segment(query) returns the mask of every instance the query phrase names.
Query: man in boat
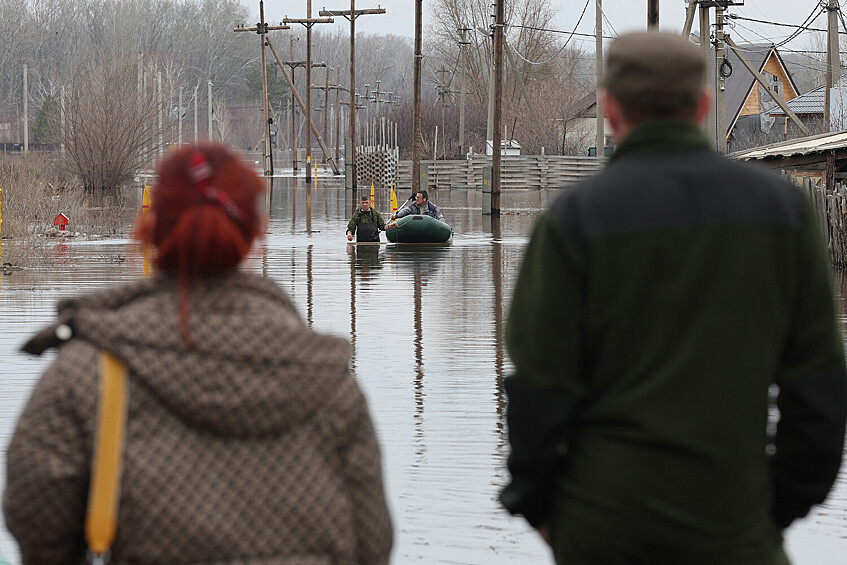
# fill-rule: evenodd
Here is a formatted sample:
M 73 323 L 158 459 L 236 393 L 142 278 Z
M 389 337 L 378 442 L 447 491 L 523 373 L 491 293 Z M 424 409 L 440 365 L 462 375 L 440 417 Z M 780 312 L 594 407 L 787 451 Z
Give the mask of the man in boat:
M 440 221 L 445 222 L 444 217 L 436 205 L 428 201 L 428 192 L 425 190 L 420 190 L 415 195 L 415 201 L 397 212 L 393 215 L 392 219 L 398 219 L 408 215 L 418 215 L 422 214 L 430 216 Z
M 653 31 L 622 36 L 610 44 L 603 87 L 603 104 L 618 147 L 603 172 L 563 192 L 537 221 L 516 282 L 504 338 L 516 371 L 506 379 L 511 479 L 499 498 L 511 513 L 524 516 L 550 545 L 558 563 L 744 564 L 788 565 L 781 532 L 828 495 L 840 467 L 847 415 L 847 384 L 842 338 L 837 323 L 830 262 L 812 202 L 796 187 L 767 172 L 717 155 L 700 127 L 711 107 L 702 51 L 678 35 Z
M 385 230 L 385 223 L 378 211 L 371 208 L 369 195 L 362 195 L 360 208 L 356 210 L 348 224 L 346 233 L 348 241 L 352 241 L 354 234 L 356 235 L 357 242 L 379 242 L 379 230 Z

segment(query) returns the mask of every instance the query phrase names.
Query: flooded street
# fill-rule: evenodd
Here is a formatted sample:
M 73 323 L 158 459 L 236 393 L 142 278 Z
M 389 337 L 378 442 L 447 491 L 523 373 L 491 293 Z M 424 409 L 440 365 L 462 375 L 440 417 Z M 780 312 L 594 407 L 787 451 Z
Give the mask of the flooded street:
M 345 231 L 354 195 L 342 188 L 339 180 L 319 178 L 311 188 L 300 179 L 274 180 L 267 237 L 254 248 L 244 268 L 272 278 L 289 293 L 307 324 L 316 330 L 346 337 L 353 343 L 353 367 L 370 406 L 382 448 L 387 490 L 396 533 L 392 563 L 455 564 L 547 563 L 553 562 L 539 537 L 520 520 L 510 518 L 495 500 L 506 475 L 505 400 L 500 382 L 512 369 L 502 344 L 503 325 L 520 260 L 534 218 L 556 191 L 512 191 L 502 193 L 503 218 L 494 223 L 480 214 L 482 193 L 472 190 L 431 192 L 431 200 L 439 206 L 455 232 L 450 246 L 351 245 L 346 242 Z M 51 359 L 32 358 L 16 352 L 26 337 L 52 319 L 58 299 L 142 276 L 141 252 L 126 239 L 90 241 L 49 242 L 46 265 L 0 277 L 0 483 L 4 483 L 5 448 L 33 384 Z M 847 473 L 844 468 L 829 503 L 788 531 L 788 547 L 795 565 L 847 565 Z M 0 552 L 18 563 L 16 546 L 0 522 Z M 388 191 L 377 191 L 376 209 L 387 211 Z M 397 194 L 401 204 L 408 193 Z

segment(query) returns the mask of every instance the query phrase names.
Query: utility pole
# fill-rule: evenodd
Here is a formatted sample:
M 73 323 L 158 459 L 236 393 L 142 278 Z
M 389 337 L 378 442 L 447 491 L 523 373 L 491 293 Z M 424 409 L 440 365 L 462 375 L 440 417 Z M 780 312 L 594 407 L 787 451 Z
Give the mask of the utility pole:
M 694 17 L 697 12 L 696 7 L 698 0 L 686 0 L 686 17 L 685 22 L 683 28 L 682 35 L 685 39 L 689 39 L 690 34 L 693 23 Z
M 603 59 L 602 16 L 603 12 L 602 7 L 602 0 L 596 0 L 595 13 L 595 68 L 596 90 L 596 133 L 595 144 L 597 157 L 603 157 L 605 154 L 605 119 L 600 87 L 603 77 Z
M 340 174 L 334 159 L 331 156 L 314 122 L 308 113 L 307 109 L 295 87 L 294 83 L 285 68 L 286 63 L 282 62 L 270 39 L 266 39 L 267 44 L 271 51 L 283 76 L 288 84 L 291 91 L 292 95 L 300 107 L 302 112 L 306 115 L 308 127 L 315 136 L 326 160 L 329 164 L 334 175 Z M 325 66 L 324 62 L 311 65 L 320 67 Z
M 311 69 L 312 65 L 311 54 L 311 38 L 312 28 L 315 24 L 324 23 L 334 23 L 333 19 L 328 17 L 322 18 L 312 18 L 311 9 L 311 0 L 307 0 L 307 18 L 294 19 L 286 17 L 282 20 L 284 24 L 299 23 L 306 27 L 306 35 L 307 39 L 306 48 L 306 106 L 308 113 L 308 118 L 310 121 L 312 117 L 311 92 Z M 307 153 L 306 164 L 306 182 L 311 184 L 311 154 L 312 150 L 311 143 L 311 128 L 306 128 L 306 149 Z
M 466 72 L 465 47 L 471 43 L 467 41 L 466 34 L 471 29 L 466 27 L 460 29 L 461 37 L 460 45 L 461 61 L 461 81 L 460 104 L 459 129 L 459 154 L 464 155 L 465 113 L 466 78 Z
M 494 122 L 492 142 L 492 157 L 491 214 L 492 218 L 500 218 L 500 213 L 501 163 L 502 148 L 500 128 L 502 119 L 502 94 L 503 70 L 504 26 L 505 22 L 504 9 L 505 0 L 496 0 L 494 39 L 495 92 L 494 113 Z
M 718 3 L 716 6 L 716 22 L 715 37 L 716 41 L 715 50 L 715 82 L 716 86 L 715 101 L 716 125 L 716 135 L 715 146 L 717 151 L 721 153 L 727 153 L 726 101 L 724 67 L 725 57 L 724 22 L 725 7 Z
M 826 132 L 830 132 L 832 128 L 831 99 L 831 91 L 835 84 L 836 80 L 840 81 L 840 60 L 838 39 L 837 16 L 839 5 L 837 0 L 829 0 L 826 9 L 828 13 L 828 27 L 827 44 L 826 67 L 826 83 L 824 109 L 824 127 Z M 836 69 L 839 74 L 836 79 Z
M 335 85 L 336 95 L 335 103 L 336 109 L 336 117 L 335 124 L 336 128 L 335 137 L 335 159 L 338 160 L 339 149 L 340 129 L 341 116 L 340 93 L 342 89 L 341 82 L 340 83 L 341 69 L 340 67 L 336 69 L 336 87 Z
M 268 88 L 267 65 L 265 48 L 267 32 L 273 30 L 291 29 L 288 25 L 270 26 L 265 22 L 264 13 L 263 0 L 260 0 L 259 4 L 260 20 L 255 27 L 245 27 L 241 26 L 234 29 L 235 32 L 244 31 L 254 31 L 260 36 L 260 43 L 263 105 L 264 111 L 264 141 L 263 145 L 264 163 L 264 172 L 267 177 L 274 174 L 273 164 L 270 126 L 273 122 L 270 112 L 268 93 Z M 209 112 L 209 137 L 211 141 L 211 86 L 209 86 L 210 111 Z
M 346 18 L 350 23 L 350 82 L 349 86 L 350 96 L 349 111 L 350 109 L 348 138 L 349 137 L 351 141 L 351 164 L 352 187 L 354 190 L 357 186 L 356 153 L 356 121 L 355 80 L 355 22 L 356 18 L 362 15 L 385 14 L 385 8 L 355 10 L 355 0 L 350 0 L 350 10 L 321 10 L 318 15 L 325 16 L 341 16 Z
M 659 28 L 659 0 L 648 0 L 647 5 L 647 22 L 648 28 Z
M 24 153 L 27 153 L 29 148 L 28 114 L 28 68 L 25 63 L 23 66 L 23 127 L 24 149 Z
M 447 95 L 451 92 L 446 79 L 446 74 L 450 71 L 442 64 L 437 73 L 439 76 L 438 93 L 441 104 L 441 116 L 442 152 L 446 156 L 447 139 L 445 125 L 445 111 Z M 434 159 L 437 159 L 437 155 L 434 155 Z
M 700 33 L 700 45 L 705 60 L 709 61 L 711 57 L 710 48 L 710 22 L 709 7 L 707 2 L 699 1 Z M 715 109 L 712 110 L 711 118 L 704 121 L 703 126 L 705 131 L 710 138 L 714 135 L 712 132 L 716 122 Z
M 329 103 L 328 105 L 329 91 L 334 88 L 329 84 L 329 76 L 330 70 L 326 63 L 313 64 L 312 68 L 325 67 L 325 86 L 312 85 L 311 90 L 320 90 L 324 92 L 324 100 L 323 107 L 318 109 L 322 112 L 323 137 L 325 141 L 330 141 L 328 135 Z
M 291 126 L 292 166 L 294 176 L 297 176 L 299 167 L 299 142 L 296 127 L 296 110 L 293 99 L 293 95 L 292 93 L 291 112 Z M 289 36 L 290 50 L 290 60 L 292 84 L 294 84 L 295 74 L 295 69 L 294 65 L 295 55 L 294 43 L 295 39 L 293 35 Z
M 420 181 L 420 164 L 422 151 L 421 128 L 421 82 L 422 50 L 422 0 L 415 0 L 415 26 L 414 61 L 413 109 L 413 152 L 412 175 L 412 192 L 416 193 L 421 190 Z
M 208 125 L 207 134 L 207 141 L 210 142 L 213 140 L 213 130 L 212 121 L 213 117 L 212 98 L 212 82 L 210 78 L 207 83 L 207 127 Z
M 194 88 L 194 94 L 193 98 L 194 102 L 194 122 L 193 141 L 195 145 L 197 144 L 199 139 L 198 134 L 198 98 L 199 82 Z
M 158 123 L 158 128 L 159 148 L 157 152 L 161 160 L 164 155 L 164 137 L 163 139 L 164 131 L 163 116 L 164 106 L 163 101 L 162 78 L 161 71 L 157 71 L 157 83 Z
M 324 127 L 323 134 L 325 140 L 329 139 L 328 138 L 328 124 L 330 115 L 329 108 L 329 99 L 330 81 L 329 77 L 330 73 L 330 68 L 327 66 L 325 66 L 325 78 L 324 117 L 323 123 Z
M 178 119 L 178 147 L 182 147 L 183 141 L 183 86 L 179 86 L 179 96 Z
M 492 156 L 494 149 L 493 141 L 494 119 L 495 78 L 494 61 L 494 27 L 492 24 L 489 36 L 491 39 L 491 49 L 489 55 L 489 73 L 487 123 L 486 138 L 486 143 L 492 143 Z

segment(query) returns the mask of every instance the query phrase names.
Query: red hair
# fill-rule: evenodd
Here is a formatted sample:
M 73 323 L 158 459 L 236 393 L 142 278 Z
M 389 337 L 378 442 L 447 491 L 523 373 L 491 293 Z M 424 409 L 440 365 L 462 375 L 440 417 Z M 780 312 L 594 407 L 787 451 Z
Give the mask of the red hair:
M 156 266 L 161 271 L 180 278 L 180 319 L 182 333 L 187 345 L 192 346 L 188 328 L 188 290 L 192 281 L 198 278 L 232 272 L 244 258 L 263 225 L 256 208 L 257 198 L 265 189 L 264 183 L 242 159 L 222 145 L 212 144 L 202 144 L 195 146 L 187 146 L 167 157 L 159 164 L 153 189 L 151 210 L 140 218 L 135 235 L 145 244 L 151 244 L 157 248 Z M 198 162 L 207 176 L 197 179 Z

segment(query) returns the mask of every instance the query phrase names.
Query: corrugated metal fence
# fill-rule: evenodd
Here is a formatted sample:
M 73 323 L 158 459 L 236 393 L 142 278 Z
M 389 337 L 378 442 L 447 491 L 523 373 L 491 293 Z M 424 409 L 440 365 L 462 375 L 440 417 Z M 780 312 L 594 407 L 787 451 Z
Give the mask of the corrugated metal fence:
M 605 160 L 601 158 L 547 155 L 503 156 L 501 163 L 501 189 L 558 188 L 569 185 L 594 174 L 603 166 Z M 427 172 L 427 189 L 436 188 L 455 189 L 479 188 L 483 187 L 483 168 L 491 165 L 491 156 L 474 155 L 465 160 L 455 160 L 421 161 Z M 400 188 L 411 187 L 411 161 L 399 162 L 397 186 Z

